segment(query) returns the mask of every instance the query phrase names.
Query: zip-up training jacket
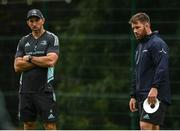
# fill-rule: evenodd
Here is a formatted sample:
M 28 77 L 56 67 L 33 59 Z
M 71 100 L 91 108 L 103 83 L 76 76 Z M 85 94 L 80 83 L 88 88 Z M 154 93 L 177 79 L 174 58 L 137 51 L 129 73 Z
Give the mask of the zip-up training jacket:
M 135 66 L 133 80 L 132 86 L 133 90 L 132 89 L 131 97 L 133 97 L 137 98 L 140 96 L 144 98 L 147 98 L 149 92 L 152 87 L 153 87 L 157 88 L 158 92 L 158 99 L 163 102 L 170 105 L 171 101 L 170 89 L 169 80 L 169 67 L 168 58 L 169 60 L 168 51 L 168 47 L 166 43 L 159 37 L 157 32 L 153 32 L 152 34 L 147 36 L 141 40 L 140 39 L 139 44 L 136 50 L 135 59 Z

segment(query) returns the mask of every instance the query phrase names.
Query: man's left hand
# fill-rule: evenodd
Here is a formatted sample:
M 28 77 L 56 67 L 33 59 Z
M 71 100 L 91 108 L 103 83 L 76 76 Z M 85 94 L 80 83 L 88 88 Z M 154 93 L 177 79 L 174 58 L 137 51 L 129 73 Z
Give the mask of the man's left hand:
M 23 55 L 23 60 L 29 62 L 30 55 L 25 55 L 24 57 Z
M 148 103 L 151 104 L 155 104 L 156 103 L 156 99 L 158 94 L 158 92 L 157 88 L 152 87 L 148 95 Z

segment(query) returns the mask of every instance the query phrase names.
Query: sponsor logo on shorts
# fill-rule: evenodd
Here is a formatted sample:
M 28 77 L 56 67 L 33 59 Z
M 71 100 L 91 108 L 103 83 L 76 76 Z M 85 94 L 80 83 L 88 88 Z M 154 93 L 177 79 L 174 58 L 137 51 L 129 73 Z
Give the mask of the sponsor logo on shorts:
M 49 114 L 48 119 L 54 119 L 56 117 L 52 114 L 53 112 L 53 110 L 51 108 L 49 112 L 50 112 L 50 116 Z
M 149 115 L 147 114 L 145 115 L 144 115 L 143 119 L 150 119 Z
M 54 119 L 56 117 L 52 114 L 50 114 L 48 118 L 49 119 Z

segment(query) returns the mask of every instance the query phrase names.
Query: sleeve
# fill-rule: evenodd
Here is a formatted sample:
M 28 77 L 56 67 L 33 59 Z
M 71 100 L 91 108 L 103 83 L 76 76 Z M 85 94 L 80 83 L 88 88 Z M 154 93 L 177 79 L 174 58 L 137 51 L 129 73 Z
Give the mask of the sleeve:
M 138 55 L 139 45 L 138 46 L 135 51 L 136 52 L 134 56 L 134 62 L 132 70 L 132 76 L 131 83 L 130 94 L 131 98 L 136 98 L 136 68 L 135 68 Z
M 57 36 L 53 34 L 52 36 L 53 36 L 50 40 L 50 42 L 48 46 L 47 53 L 54 52 L 58 54 L 59 56 L 59 40 Z
M 15 58 L 24 56 L 25 52 L 24 54 L 24 47 L 23 46 L 24 42 L 24 38 L 21 38 L 17 46 L 16 55 L 15 53 Z
M 151 52 L 153 61 L 155 68 L 155 73 L 153 81 L 152 87 L 156 87 L 157 88 L 165 81 L 168 70 L 168 57 L 169 59 L 168 52 L 168 47 L 165 42 L 161 41 L 159 41 L 154 43 L 153 43 L 151 47 Z
M 136 92 L 135 94 L 136 84 L 136 71 L 134 69 L 132 76 L 131 88 L 130 93 L 131 98 L 136 98 Z

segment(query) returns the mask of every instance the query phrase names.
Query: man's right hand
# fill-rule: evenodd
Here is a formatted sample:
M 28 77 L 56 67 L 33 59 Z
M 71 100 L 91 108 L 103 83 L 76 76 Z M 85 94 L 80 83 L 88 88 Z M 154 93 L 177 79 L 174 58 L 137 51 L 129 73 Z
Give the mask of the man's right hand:
M 33 68 L 37 65 L 27 62 L 26 58 L 29 58 L 26 56 L 24 57 L 19 57 L 15 58 L 14 65 L 15 72 L 22 72 Z
M 136 99 L 135 98 L 131 98 L 129 103 L 129 107 L 132 113 L 133 112 L 134 112 L 138 110 L 136 107 Z

